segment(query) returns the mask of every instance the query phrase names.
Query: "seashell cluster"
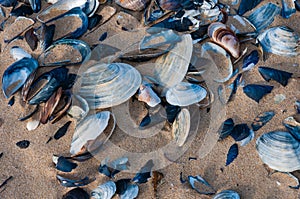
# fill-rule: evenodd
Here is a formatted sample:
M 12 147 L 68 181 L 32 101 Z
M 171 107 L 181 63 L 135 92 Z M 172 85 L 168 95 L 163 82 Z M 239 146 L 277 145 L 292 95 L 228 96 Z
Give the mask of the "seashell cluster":
M 240 44 L 238 39 L 233 31 L 224 24 L 220 22 L 214 22 L 213 24 L 212 22 L 208 28 L 208 34 L 211 39 L 216 43 L 221 46 L 229 52 L 234 58 L 238 58 L 240 55 Z

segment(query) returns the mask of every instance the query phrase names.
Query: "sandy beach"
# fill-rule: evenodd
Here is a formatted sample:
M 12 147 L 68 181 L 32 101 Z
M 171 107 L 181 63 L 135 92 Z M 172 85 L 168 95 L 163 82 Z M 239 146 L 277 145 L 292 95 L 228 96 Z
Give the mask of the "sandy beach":
M 182 184 L 180 180 L 180 172 L 185 179 L 190 175 L 201 175 L 218 192 L 228 189 L 238 192 L 243 199 L 293 199 L 300 198 L 299 190 L 291 189 L 288 185 L 297 185 L 292 179 L 280 172 L 268 177 L 268 171 L 261 161 L 255 148 L 255 141 L 262 134 L 275 130 L 285 130 L 282 121 L 289 116 L 295 114 L 294 104 L 296 100 L 300 100 L 300 57 L 284 57 L 276 55 L 270 55 L 265 62 L 261 57 L 257 65 L 243 76 L 245 84 L 261 82 L 266 83 L 257 70 L 257 66 L 267 66 L 294 73 L 286 88 L 274 81 L 268 82 L 275 87 L 271 93 L 267 95 L 258 103 L 249 98 L 243 93 L 243 88 L 239 87 L 233 100 L 224 107 L 226 119 L 233 118 L 235 124 L 245 123 L 250 126 L 255 117 L 259 114 L 271 110 L 276 113 L 272 120 L 255 133 L 255 137 L 250 143 L 243 147 L 239 147 L 239 155 L 229 166 L 225 166 L 228 149 L 235 141 L 230 137 L 213 145 L 208 154 L 200 158 L 202 150 L 206 148 L 205 142 L 209 140 L 208 129 L 212 125 L 221 126 L 220 120 L 216 121 L 208 109 L 200 109 L 197 116 L 199 124 L 195 135 L 185 153 L 172 163 L 168 162 L 167 166 L 158 170 L 164 176 L 155 191 L 151 180 L 147 183 L 139 185 L 139 199 L 157 198 L 161 199 L 168 198 L 212 198 L 212 196 L 201 195 L 191 188 L 188 183 Z M 0 199 L 23 198 L 38 199 L 52 199 L 61 198 L 70 188 L 62 187 L 56 179 L 56 173 L 76 179 L 87 176 L 97 178 L 94 182 L 82 188 L 89 193 L 100 184 L 106 182 L 109 178 L 99 173 L 98 168 L 101 162 L 100 158 L 93 158 L 84 162 L 78 163 L 78 167 L 70 173 L 58 172 L 52 162 L 52 154 L 69 156 L 70 145 L 75 127 L 76 121 L 65 115 L 58 123 L 42 125 L 32 131 L 26 130 L 26 122 L 18 121 L 23 109 L 20 104 L 21 98 L 20 93 L 15 94 L 15 102 L 12 107 L 8 107 L 8 100 L 0 93 L 0 152 L 4 153 L 0 160 L 0 184 L 10 176 L 14 176 L 0 191 Z M 109 141 L 122 149 L 132 152 L 143 153 L 163 146 L 172 140 L 171 132 L 165 130 L 161 133 L 149 139 L 137 139 L 125 133 L 117 126 Z M 98 44 L 100 35 L 107 31 L 108 37 L 112 36 L 118 32 L 121 25 L 130 29 L 142 27 L 141 21 L 134 18 L 120 22 L 121 24 L 116 24 L 118 13 L 107 22 L 94 31 L 79 38 L 91 45 Z M 0 71 L 1 77 L 7 67 L 14 62 L 8 50 L 13 46 L 20 46 L 37 58 L 41 52 L 40 48 L 33 52 L 26 42 L 21 40 L 13 41 L 8 45 L 3 42 L 3 30 L 0 34 L 1 47 L 0 62 Z M 299 21 L 300 17 L 299 10 L 288 19 L 284 19 L 278 15 L 269 27 L 284 25 L 290 27 L 300 36 L 300 30 Z M 47 140 L 67 121 L 73 121 L 65 136 L 58 140 L 52 140 L 46 145 Z M 124 171 L 116 175 L 115 180 L 126 178 L 133 178 L 135 174 Z M 22 140 L 30 140 L 30 146 L 25 149 L 21 149 L 15 144 Z M 139 116 L 145 114 L 143 109 L 133 106 L 131 115 Z M 253 49 L 254 40 L 241 45 L 241 50 L 250 45 Z M 79 66 L 68 66 L 71 72 L 77 72 Z M 286 98 L 278 103 L 273 99 L 282 95 Z M 280 6 L 281 1 L 270 1 Z M 117 6 L 117 12 L 124 10 Z M 48 5 L 43 0 L 43 8 Z M 294 172 L 296 176 L 300 177 L 300 173 Z M 135 38 L 126 38 L 128 42 Z M 100 6 L 99 11 L 103 8 L 105 4 Z M 235 67 L 240 67 L 240 61 Z M 188 160 L 190 157 L 197 158 Z M 141 13 L 136 15 L 141 17 Z M 55 31 L 64 31 L 60 29 Z

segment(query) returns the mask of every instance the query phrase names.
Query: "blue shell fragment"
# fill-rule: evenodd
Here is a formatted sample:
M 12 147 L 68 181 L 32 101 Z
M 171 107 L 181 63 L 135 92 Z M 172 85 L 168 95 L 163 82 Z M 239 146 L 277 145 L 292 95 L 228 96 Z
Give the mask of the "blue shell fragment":
M 272 3 L 268 3 L 256 9 L 253 13 L 249 15 L 248 19 L 255 27 L 258 32 L 265 29 L 266 28 L 274 21 L 275 16 L 279 14 L 280 12 L 280 7 L 279 7 Z
M 178 106 L 176 106 L 168 104 L 167 103 L 166 107 L 167 121 L 171 123 L 173 123 L 175 119 L 181 110 L 182 109 Z
M 237 126 L 236 124 L 231 132 L 230 136 L 236 141 L 241 141 L 248 137 L 251 134 L 250 129 L 247 124 L 238 124 Z
M 243 88 L 244 93 L 250 98 L 259 103 L 259 101 L 267 94 L 272 92 L 273 86 L 266 85 L 250 84 L 249 84 L 244 87 Z
M 257 6 L 262 0 L 242 0 L 240 3 L 238 10 L 238 15 L 243 15 L 243 14 Z
M 255 131 L 259 130 L 262 127 L 267 123 L 274 117 L 275 113 L 276 112 L 270 111 L 266 112 L 265 112 L 261 114 L 260 114 L 256 117 L 251 125 L 252 129 Z
M 57 161 L 56 168 L 57 170 L 65 172 L 70 172 L 77 167 L 77 164 L 70 161 L 65 158 L 66 157 L 60 156 Z
M 243 71 L 247 71 L 250 70 L 258 63 L 259 59 L 259 54 L 257 50 L 253 50 L 249 55 L 245 56 L 245 58 L 243 60 L 243 65 L 242 67 Z
M 232 145 L 229 150 L 227 154 L 226 165 L 227 166 L 230 164 L 237 158 L 238 154 L 238 146 L 236 143 Z
M 192 188 L 193 189 L 197 191 L 198 193 L 208 195 L 212 195 L 216 193 L 216 192 L 210 184 L 204 179 L 199 175 L 195 176 L 188 176 L 188 181 Z M 197 184 L 195 183 L 196 181 L 197 183 Z
M 58 140 L 59 139 L 65 135 L 71 123 L 71 121 L 68 121 L 68 122 L 64 124 L 61 128 L 58 129 L 54 136 L 54 139 Z
M 90 199 L 90 197 L 88 193 L 84 190 L 80 188 L 77 188 L 73 189 L 67 192 L 62 198 L 63 199 Z
M 128 162 L 128 158 L 126 157 L 122 157 L 108 163 L 101 163 L 101 164 L 98 169 L 99 172 L 107 176 L 108 177 L 113 178 L 115 175 L 123 170 L 127 170 L 129 168 L 127 168 L 129 164 Z
M 297 1 L 291 0 L 282 0 L 281 3 L 282 1 L 282 5 L 281 16 L 287 19 L 288 18 L 289 18 L 295 13 L 296 13 L 295 3 L 293 3 Z
M 139 126 L 140 127 L 144 127 L 150 124 L 151 123 L 151 119 L 148 113 L 142 120 Z
M 234 122 L 232 118 L 228 118 L 230 119 L 225 120 L 222 124 L 218 132 L 220 136 L 219 135 L 219 140 L 223 140 L 224 139 L 230 135 L 232 130 L 233 130 L 234 126 Z
M 145 183 L 147 182 L 150 177 L 151 179 L 151 170 L 154 165 L 153 160 L 148 160 L 147 162 L 140 170 L 135 176 L 132 180 L 133 182 L 141 184 L 139 183 Z
M 284 86 L 286 86 L 288 84 L 288 80 L 292 77 L 293 73 L 291 73 L 284 71 L 267 67 L 259 67 L 258 70 L 262 76 L 266 81 L 270 81 L 271 79 L 279 83 Z

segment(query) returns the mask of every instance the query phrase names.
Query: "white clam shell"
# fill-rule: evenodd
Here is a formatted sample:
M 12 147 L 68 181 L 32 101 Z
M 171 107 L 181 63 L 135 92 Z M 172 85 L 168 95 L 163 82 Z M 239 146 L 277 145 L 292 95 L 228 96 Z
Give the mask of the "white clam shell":
M 34 130 L 38 127 L 40 123 L 39 120 L 36 120 L 35 119 L 28 121 L 28 122 L 26 126 L 27 130 L 30 131 Z
M 195 84 L 191 84 L 186 82 L 182 82 L 167 90 L 166 95 L 166 99 L 169 104 L 181 106 L 188 106 L 195 103 L 199 102 L 205 98 L 207 94 L 207 93 L 206 89 L 200 86 Z
M 185 75 L 187 72 L 190 62 L 192 54 L 193 48 L 192 40 L 191 35 L 187 34 L 186 35 L 182 35 L 182 40 L 176 44 L 174 48 L 169 52 L 167 54 L 163 55 L 158 58 L 157 59 L 155 63 L 154 73 L 154 77 L 162 86 L 167 87 L 172 87 L 174 86 L 183 80 Z
M 232 190 L 225 190 L 223 191 L 222 191 L 217 194 L 212 198 L 214 199 L 240 199 L 240 197 L 238 193 Z
M 157 105 L 161 102 L 161 100 L 155 92 L 154 92 L 149 84 L 146 83 L 148 82 L 143 82 L 140 87 L 139 89 L 138 98 L 139 101 L 142 101 L 146 103 L 151 107 L 155 107 Z
M 256 144 L 256 148 L 260 157 L 262 161 L 266 164 L 272 169 L 283 172 L 291 172 L 300 169 L 300 142 L 295 139 L 289 132 L 275 131 L 264 134 L 257 139 Z
M 115 119 L 113 114 L 108 111 L 101 111 L 103 112 L 99 112 L 96 114 L 90 115 L 81 120 L 79 124 L 77 124 L 72 140 L 70 151 L 71 154 L 77 154 L 88 141 L 90 141 L 94 140 L 101 135 L 106 128 L 108 124 L 110 117 L 110 115 L 112 115 L 114 120 L 114 125 L 111 131 L 107 137 L 103 142 L 104 143 L 108 140 L 112 133 L 114 129 L 115 125 Z
M 95 199 L 111 199 L 115 193 L 116 191 L 116 185 L 113 181 L 109 181 L 105 183 L 101 185 L 100 185 L 95 189 L 91 192 L 91 197 Z
M 106 108 L 118 105 L 126 101 L 135 94 L 139 87 L 142 81 L 141 75 L 135 68 L 128 64 L 122 63 L 114 63 L 110 64 L 97 64 L 92 66 L 83 73 L 81 77 L 81 86 L 79 90 L 79 95 L 86 99 L 89 105 L 90 109 L 95 109 Z
M 178 115 L 173 123 L 172 128 L 172 133 L 175 138 L 176 142 L 177 143 L 179 147 L 183 146 L 188 136 L 190 129 L 190 114 L 188 110 L 189 109 L 182 109 Z
M 264 31 L 264 32 L 260 34 L 257 38 L 259 41 L 264 50 L 264 51 L 283 56 L 298 56 L 300 51 L 299 50 L 299 37 L 296 33 L 296 32 L 289 28 L 284 26 L 279 26 L 281 27 L 273 27 Z
M 231 61 L 230 56 L 223 48 L 211 42 L 207 42 L 203 44 L 202 47 L 201 55 L 204 56 L 206 52 L 210 54 L 213 54 L 217 56 L 223 56 L 222 62 L 220 63 L 216 63 L 216 65 L 219 71 L 215 71 L 218 72 L 215 77 L 214 80 L 221 83 L 228 81 L 232 75 L 233 71 L 233 66 Z

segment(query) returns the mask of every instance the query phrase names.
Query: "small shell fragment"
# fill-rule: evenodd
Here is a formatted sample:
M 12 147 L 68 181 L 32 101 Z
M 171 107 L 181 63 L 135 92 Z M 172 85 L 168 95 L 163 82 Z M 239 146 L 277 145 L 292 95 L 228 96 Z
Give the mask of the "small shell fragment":
M 240 197 L 238 193 L 232 190 L 224 190 L 220 192 L 213 197 L 213 199 L 240 199 Z

